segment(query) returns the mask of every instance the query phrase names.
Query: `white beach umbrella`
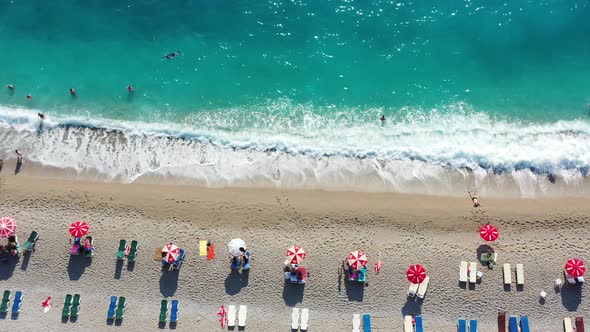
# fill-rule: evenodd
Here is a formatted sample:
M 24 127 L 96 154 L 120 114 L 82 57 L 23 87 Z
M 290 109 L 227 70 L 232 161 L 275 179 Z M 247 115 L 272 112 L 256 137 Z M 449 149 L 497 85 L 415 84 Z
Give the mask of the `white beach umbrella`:
M 245 243 L 242 239 L 236 238 L 237 239 L 232 239 L 228 244 L 228 250 L 230 255 L 236 257 L 242 256 L 243 252 L 238 249 L 242 248 L 246 249 L 246 245 Z

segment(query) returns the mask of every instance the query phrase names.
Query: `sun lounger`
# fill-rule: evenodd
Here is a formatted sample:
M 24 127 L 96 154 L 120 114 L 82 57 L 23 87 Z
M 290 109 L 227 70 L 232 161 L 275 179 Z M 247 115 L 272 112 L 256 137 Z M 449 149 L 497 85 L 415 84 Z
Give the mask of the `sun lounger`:
M 172 264 L 172 267 L 177 270 L 181 268 L 183 261 L 184 261 L 185 251 L 184 249 L 180 249 L 180 252 L 177 261 Z
M 478 331 L 478 327 L 477 320 L 473 319 L 471 319 L 469 323 L 469 332 L 476 332 Z
M 511 271 L 510 264 L 506 263 L 504 264 L 503 265 L 503 270 L 504 284 L 506 285 L 510 285 L 512 282 L 511 275 Z
M 159 321 L 160 323 L 164 323 L 167 321 L 168 305 L 168 301 L 164 299 L 165 300 L 161 300 L 161 305 L 160 310 Z
M 465 283 L 468 281 L 467 272 L 467 262 L 465 261 L 461 261 L 460 264 L 459 278 L 459 282 L 461 282 Z
M 172 300 L 171 304 L 170 313 L 170 323 L 175 323 L 178 321 L 179 305 L 179 301 L 177 300 Z
M 3 292 L 3 296 L 2 301 L 0 305 L 0 313 L 7 313 L 9 307 L 11 296 L 11 294 L 9 290 L 6 290 Z
M 423 320 L 422 316 L 416 316 L 415 319 L 415 332 L 424 332 L 423 325 Z
M 94 255 L 94 251 L 93 238 L 90 236 L 86 236 L 84 243 L 84 249 L 86 258 L 87 257 L 91 257 Z
M 522 286 L 524 285 L 524 273 L 523 264 L 519 264 L 521 263 L 517 264 L 516 265 L 516 279 L 517 285 Z
M 245 270 L 250 270 L 251 254 L 249 250 L 245 252 L 243 258 L 243 262 L 242 269 Z
M 458 320 L 457 331 L 460 332 L 467 332 L 467 323 L 465 319 L 462 318 Z
M 360 332 L 360 314 L 353 314 L 353 319 L 352 323 L 353 325 L 352 332 Z
M 15 295 L 12 308 L 12 313 L 13 315 L 17 315 L 20 311 L 22 302 L 23 295 L 21 290 L 15 292 Z
M 498 323 L 498 332 L 505 332 L 506 328 L 506 317 L 504 312 L 499 312 L 498 315 L 497 319 Z
M 73 302 L 72 304 L 70 316 L 75 317 L 77 317 L 79 312 L 79 310 L 81 303 L 80 294 L 75 294 L 73 298 Z
M 107 319 L 114 319 L 115 315 L 115 310 L 118 303 L 118 301 L 116 296 L 112 295 L 110 299 L 109 307 L 107 313 Z
M 417 284 L 411 283 L 408 290 L 407 295 L 409 297 L 414 297 L 416 294 L 418 290 L 419 286 L 419 284 Z
M 245 327 L 246 323 L 247 313 L 247 306 L 245 305 L 240 305 L 239 309 L 238 318 L 238 327 Z
M 582 317 L 576 317 L 575 320 L 575 324 L 576 332 L 584 332 L 584 322 Z
M 485 253 L 485 252 L 480 255 L 480 260 L 483 262 L 495 262 L 497 258 L 497 253 Z
M 136 261 L 138 253 L 138 241 L 134 240 L 131 243 L 130 249 L 127 259 L 128 257 L 128 262 L 133 263 Z
M 236 309 L 235 305 L 230 305 L 228 306 L 227 317 L 228 323 L 228 327 L 235 327 L 236 313 Z
M 300 315 L 299 308 L 293 308 L 292 315 L 292 322 L 291 329 L 294 330 L 298 330 L 300 325 L 299 323 Z
M 64 301 L 64 305 L 62 311 L 62 318 L 67 317 L 70 315 L 70 311 L 72 303 L 72 296 L 71 294 L 67 294 Z
M 38 234 L 36 231 L 32 231 L 28 239 L 25 243 L 24 245 L 24 249 L 28 251 L 32 251 L 38 239 Z
M 70 253 L 72 255 L 78 255 L 80 250 L 80 246 L 81 238 L 79 237 L 75 237 L 74 240 L 73 244 L 71 248 Z
M 118 250 L 116 255 L 116 259 L 121 260 L 123 260 L 125 256 L 126 246 L 126 240 L 122 239 L 121 239 L 119 243 L 119 245 Z
M 521 316 L 520 324 L 521 328 L 521 332 L 530 332 L 528 316 Z
M 364 314 L 363 317 L 363 331 L 366 332 L 371 332 L 371 318 L 370 314 Z
M 512 332 L 521 332 L 519 331 L 518 322 L 518 318 L 515 316 L 510 316 L 509 319 L 509 331 Z
M 307 331 L 308 327 L 309 314 L 309 310 L 308 308 L 304 308 L 301 312 L 301 319 L 300 330 L 303 331 Z
M 573 328 L 571 318 L 569 317 L 565 317 L 563 320 L 564 332 L 573 332 Z
M 414 332 L 414 329 L 412 321 L 412 316 L 408 315 L 405 315 L 404 318 L 404 332 Z
M 118 320 L 122 320 L 124 317 L 126 302 L 126 298 L 124 297 L 119 297 L 118 304 L 116 311 L 116 316 L 114 317 Z
M 475 262 L 470 262 L 469 267 L 469 283 L 475 284 L 477 279 L 477 263 Z
M 419 286 L 418 290 L 417 295 L 418 298 L 423 299 L 426 293 L 429 283 L 429 276 L 426 276 L 424 280 Z
M 357 281 L 360 282 L 366 282 L 367 269 L 368 268 L 364 267 L 358 270 L 358 274 Z
M 301 278 L 302 279 L 297 278 L 297 283 L 301 284 L 305 284 L 307 280 L 307 268 L 304 266 L 299 266 L 299 270 Z

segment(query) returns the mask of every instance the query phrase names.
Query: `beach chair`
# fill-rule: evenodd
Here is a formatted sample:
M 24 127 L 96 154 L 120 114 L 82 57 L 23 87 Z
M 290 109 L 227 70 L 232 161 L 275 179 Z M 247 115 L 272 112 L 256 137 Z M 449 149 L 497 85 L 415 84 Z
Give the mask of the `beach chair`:
M 509 332 L 521 332 L 519 331 L 518 322 L 518 318 L 515 316 L 510 316 L 509 319 Z
M 71 294 L 67 294 L 64 301 L 64 305 L 62 311 L 62 318 L 70 317 L 69 316 L 72 303 L 72 296 Z
M 469 322 L 469 332 L 476 332 L 478 331 L 478 327 L 477 320 L 473 319 L 472 318 Z
M 134 240 L 131 243 L 130 250 L 127 258 L 128 260 L 128 262 L 133 263 L 135 262 L 138 254 L 138 241 Z
M 573 332 L 573 328 L 571 318 L 569 317 L 565 317 L 563 320 L 564 332 Z
M 228 306 L 227 317 L 228 323 L 228 327 L 232 328 L 235 327 L 236 313 L 236 309 L 235 305 L 230 305 Z
M 246 323 L 247 313 L 247 306 L 245 305 L 240 305 L 239 309 L 238 318 L 238 327 L 245 327 Z
M 519 264 L 521 263 L 517 264 L 516 265 L 516 279 L 517 285 L 522 286 L 524 286 L 524 273 L 523 264 Z
M 418 290 L 417 295 L 418 298 L 423 299 L 426 293 L 428 287 L 429 281 L 429 276 L 426 276 L 424 280 L 419 286 Z
M 112 295 L 110 298 L 109 309 L 108 307 L 107 315 L 107 319 L 114 319 L 115 315 L 115 312 L 118 302 L 117 296 Z
M 22 302 L 23 295 L 21 290 L 15 292 L 15 295 L 12 308 L 12 313 L 13 315 L 17 315 L 20 311 Z
M 423 320 L 422 316 L 416 316 L 415 319 L 415 332 L 424 332 L 423 325 Z
M 36 231 L 32 231 L 29 237 L 25 243 L 24 245 L 24 249 L 27 251 L 33 251 L 35 245 L 38 239 L 38 234 Z
M 173 269 L 177 269 L 177 270 L 181 268 L 183 261 L 184 261 L 185 251 L 184 249 L 180 249 L 179 257 L 178 257 L 177 261 L 172 264 Z
M 243 260 L 242 270 L 248 270 L 250 269 L 251 255 L 250 251 L 248 250 L 244 253 Z
M 462 318 L 458 320 L 457 329 L 458 332 L 467 332 L 467 323 L 465 319 Z
M 159 320 L 160 323 L 166 323 L 167 319 L 168 307 L 168 301 L 164 299 L 161 301 L 160 311 Z
M 476 283 L 477 278 L 477 263 L 475 262 L 470 262 L 469 265 L 469 283 L 474 284 Z
M 408 290 L 407 295 L 409 297 L 414 297 L 416 294 L 418 290 L 419 286 L 419 284 L 417 284 L 411 283 Z
M 124 317 L 126 302 L 126 298 L 121 296 L 122 297 L 119 297 L 118 303 L 115 315 L 115 318 L 118 320 L 122 320 Z
M 404 318 L 404 332 L 414 332 L 414 327 L 412 321 L 412 316 L 408 315 L 405 315 Z
M 11 294 L 9 290 L 6 290 L 3 292 L 3 296 L 2 301 L 0 305 L 0 313 L 7 313 L 8 311 L 9 306 L 11 297 Z
M 353 314 L 353 318 L 352 325 L 353 325 L 352 332 L 360 332 L 360 314 Z
M 576 317 L 575 320 L 575 324 L 576 332 L 584 332 L 584 324 L 583 317 Z
M 70 315 L 72 317 L 77 317 L 78 315 L 81 303 L 81 301 L 80 294 L 75 294 L 73 298 Z
M 292 315 L 292 322 L 291 329 L 294 330 L 298 330 L 300 325 L 299 323 L 300 315 L 299 308 L 293 308 Z
M 520 322 L 521 332 L 530 332 L 528 316 L 521 316 Z
M 366 281 L 367 270 L 366 266 L 358 270 L 358 274 L 357 281 L 360 282 L 365 283 Z
M 299 266 L 299 270 L 301 277 L 301 279 L 297 279 L 297 283 L 301 284 L 305 284 L 307 279 L 307 268 L 304 266 Z
M 304 308 L 301 312 L 301 317 L 300 330 L 303 331 L 307 331 L 308 327 L 309 314 L 309 310 L 308 308 Z
M 73 244 L 70 251 L 70 255 L 78 255 L 80 250 L 81 237 L 75 237 L 74 240 Z
M 119 260 L 123 260 L 125 256 L 126 244 L 126 240 L 122 239 L 121 239 L 119 243 L 118 252 L 117 250 L 116 259 Z
M 371 318 L 370 314 L 364 314 L 363 317 L 363 331 L 366 332 L 371 332 Z
M 170 323 L 177 323 L 178 319 L 179 307 L 179 301 L 177 300 L 172 300 L 171 304 L 170 313 Z
M 460 264 L 459 278 L 459 282 L 465 283 L 468 281 L 467 272 L 467 262 L 465 261 L 461 261 Z
M 499 312 L 498 315 L 497 319 L 498 325 L 498 332 L 505 332 L 506 330 L 506 317 L 504 312 Z
M 503 271 L 504 285 L 509 285 L 512 283 L 511 274 L 511 270 L 510 265 L 509 263 L 505 263 L 504 265 L 503 263 Z

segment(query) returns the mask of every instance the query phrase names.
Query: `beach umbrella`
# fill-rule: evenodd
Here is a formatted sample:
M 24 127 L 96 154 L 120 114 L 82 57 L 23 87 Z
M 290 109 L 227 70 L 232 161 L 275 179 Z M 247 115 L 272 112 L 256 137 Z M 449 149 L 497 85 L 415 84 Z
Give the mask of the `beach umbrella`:
M 415 265 L 410 266 L 406 274 L 407 274 L 407 278 L 411 283 L 416 284 L 422 283 L 426 277 L 426 272 L 424 268 L 420 265 L 419 264 L 415 264 Z
M 293 246 L 287 250 L 287 256 L 290 261 L 290 264 L 298 264 L 306 258 L 306 252 L 299 246 Z
M 566 272 L 571 276 L 576 278 L 579 277 L 583 276 L 586 269 L 583 262 L 580 260 L 575 258 L 567 261 L 565 268 Z
M 353 269 L 358 269 L 362 266 L 363 267 L 365 267 L 368 261 L 366 255 L 363 251 L 358 250 L 348 254 L 347 261 L 349 266 Z
M 178 258 L 180 254 L 180 248 L 172 243 L 168 243 L 170 244 L 165 245 L 161 251 L 161 252 L 165 254 L 162 260 L 164 264 L 165 263 L 174 263 Z
M 70 226 L 69 230 L 70 234 L 74 237 L 81 237 L 87 234 L 89 230 L 89 228 L 86 222 L 84 221 L 76 221 Z
M 498 230 L 494 227 L 494 226 L 487 224 L 480 228 L 480 236 L 486 241 L 495 241 L 499 236 Z
M 9 217 L 2 217 L 0 220 L 0 237 L 5 238 L 14 235 L 16 228 L 16 224 L 13 218 Z
M 242 239 L 236 238 L 237 239 L 232 239 L 228 244 L 229 255 L 236 257 L 242 256 L 244 254 L 238 249 L 242 248 L 246 249 L 246 245 L 245 243 Z

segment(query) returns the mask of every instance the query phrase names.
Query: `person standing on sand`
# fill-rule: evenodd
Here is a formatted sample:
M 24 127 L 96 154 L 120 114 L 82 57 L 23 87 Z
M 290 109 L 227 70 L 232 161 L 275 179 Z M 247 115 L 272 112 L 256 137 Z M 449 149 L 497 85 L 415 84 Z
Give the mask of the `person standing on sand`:
M 473 196 L 469 190 L 468 193 L 473 203 L 473 207 L 476 207 L 474 208 L 480 207 L 480 203 L 478 202 L 477 191 L 475 191 Z

